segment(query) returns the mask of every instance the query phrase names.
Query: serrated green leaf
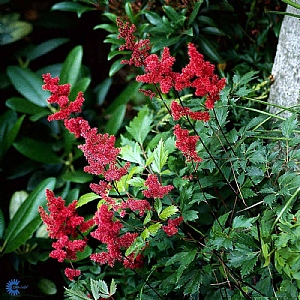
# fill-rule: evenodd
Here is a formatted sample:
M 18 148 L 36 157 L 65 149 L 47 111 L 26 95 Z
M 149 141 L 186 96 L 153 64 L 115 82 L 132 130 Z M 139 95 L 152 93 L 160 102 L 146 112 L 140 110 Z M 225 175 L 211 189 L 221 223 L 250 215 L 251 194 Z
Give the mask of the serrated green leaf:
M 169 218 L 169 217 L 173 215 L 177 212 L 178 212 L 178 207 L 173 205 L 171 205 L 167 207 L 159 214 L 159 218 L 162 220 L 165 220 Z
M 162 226 L 162 224 L 158 222 L 159 223 L 154 224 L 149 226 L 148 229 L 151 235 L 155 235 L 157 232 Z
M 60 75 L 60 84 L 69 84 L 73 87 L 78 79 L 81 68 L 83 53 L 83 49 L 81 45 L 77 46 L 71 50 L 64 62 L 62 68 Z
M 284 137 L 289 138 L 291 136 L 292 132 L 292 131 L 296 129 L 297 123 L 298 123 L 295 115 L 293 115 L 286 120 L 281 123 L 281 130 Z
M 151 221 L 152 217 L 152 212 L 151 211 L 147 211 L 147 213 L 143 223 L 143 225 L 145 225 Z
M 48 164 L 52 164 L 61 162 L 60 158 L 52 151 L 51 146 L 44 143 L 40 141 L 34 140 L 30 138 L 24 137 L 22 137 L 22 138 L 13 143 L 13 145 L 17 151 L 18 151 L 25 156 L 35 161 L 44 163 Z
M 139 187 L 143 187 L 144 185 L 145 180 L 139 177 L 135 177 L 131 179 L 127 182 L 132 186 Z
M 138 236 L 127 250 L 126 249 L 125 256 L 128 256 L 133 253 L 139 254 L 138 253 L 145 245 L 145 241 L 139 236 Z
M 259 218 L 259 216 L 250 218 L 244 217 L 246 216 L 240 215 L 242 216 L 236 216 L 233 221 L 232 226 L 233 229 L 240 228 L 248 228 L 252 226 L 255 221 Z
M 182 214 L 183 219 L 184 217 L 184 221 L 193 221 L 197 219 L 198 219 L 198 213 L 200 212 L 193 210 L 186 210 L 188 211 L 184 211 Z
M 158 215 L 161 213 L 162 209 L 162 204 L 161 199 L 157 198 L 156 197 L 154 204 L 154 208 Z
M 39 226 L 42 222 L 38 212 L 38 206 L 46 207 L 46 201 L 45 192 L 46 188 L 53 190 L 56 182 L 56 178 L 48 178 L 41 182 L 30 194 L 20 207 L 9 224 L 5 232 L 4 253 L 8 253 L 13 251 L 25 242 L 33 233 Z
M 110 285 L 110 296 L 114 295 L 116 293 L 117 289 L 117 285 L 114 280 L 113 278 Z
M 168 159 L 168 152 L 165 147 L 163 142 L 161 138 L 156 148 L 154 149 L 153 154 L 154 161 L 152 162 L 151 166 L 154 172 L 158 173 L 160 174 L 162 170 Z
M 150 132 L 152 127 L 151 125 L 153 121 L 153 116 L 150 112 L 148 108 L 149 107 L 144 107 L 143 109 L 139 111 L 138 115 L 129 123 L 129 126 L 126 126 L 126 129 L 137 142 L 141 145 L 142 145 L 149 132 Z
M 7 69 L 7 74 L 17 91 L 22 95 L 28 100 L 33 103 L 41 107 L 47 107 L 47 99 L 51 94 L 47 91 L 42 90 L 43 83 L 42 79 L 34 73 L 28 69 L 24 69 L 17 66 L 9 66 Z
M 148 228 L 145 228 L 141 234 L 140 233 L 140 237 L 144 240 L 145 240 L 150 236 L 150 232 L 149 232 Z
M 127 161 L 132 162 L 138 163 L 140 166 L 144 166 L 145 164 L 145 162 L 143 158 L 142 157 L 142 151 L 137 142 L 136 144 L 135 142 L 134 147 L 132 147 L 129 145 L 127 145 L 121 148 L 121 153 L 120 151 L 121 158 Z
M 87 297 L 86 294 L 79 290 L 71 289 L 69 289 L 65 288 L 65 293 L 72 298 L 69 299 L 76 300 L 91 300 L 91 298 Z

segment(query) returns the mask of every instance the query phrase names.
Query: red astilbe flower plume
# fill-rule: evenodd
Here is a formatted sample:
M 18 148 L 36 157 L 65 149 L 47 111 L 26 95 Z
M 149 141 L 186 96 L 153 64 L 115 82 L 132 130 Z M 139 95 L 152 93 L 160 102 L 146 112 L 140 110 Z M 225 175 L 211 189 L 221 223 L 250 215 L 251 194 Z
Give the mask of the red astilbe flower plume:
M 156 54 L 152 54 L 148 56 L 145 60 L 145 75 L 139 75 L 136 77 L 136 81 L 141 82 L 155 84 L 160 84 L 160 86 L 162 93 L 168 93 L 174 84 L 174 80 L 177 74 L 172 71 L 172 67 L 175 61 L 174 57 L 170 55 L 170 50 L 166 46 L 163 50 L 162 56 L 160 61 Z
M 126 256 L 123 260 L 122 249 L 127 249 L 133 242 L 138 235 L 137 233 L 130 233 L 128 232 L 121 236 L 120 235 L 120 231 L 123 226 L 119 220 L 114 221 L 113 218 L 114 214 L 107 205 L 103 204 L 98 210 L 95 215 L 94 220 L 98 227 L 95 231 L 91 232 L 91 236 L 98 240 L 102 243 L 107 245 L 107 252 L 103 252 L 91 254 L 90 257 L 92 260 L 100 264 L 107 264 L 112 267 L 113 267 L 116 261 L 122 262 L 126 268 L 126 262 L 125 264 Z
M 47 189 L 46 192 L 47 203 L 49 215 L 43 207 L 39 207 L 39 212 L 44 223 L 46 224 L 49 237 L 53 239 L 57 239 L 57 241 L 52 243 L 53 250 L 51 252 L 49 256 L 56 259 L 60 262 L 62 262 L 66 259 L 71 260 L 76 260 L 76 252 L 83 252 L 87 244 L 87 239 L 79 240 L 74 239 L 78 236 L 78 232 L 84 232 L 91 228 L 94 224 L 94 220 L 84 221 L 84 218 L 80 216 L 76 213 L 76 206 L 77 202 L 75 199 L 69 206 L 65 206 L 65 201 L 60 197 L 56 198 L 53 192 Z M 72 273 L 66 271 L 66 276 L 72 281 L 75 275 L 76 274 L 81 275 L 76 269 Z
M 165 231 L 168 236 L 172 236 L 176 234 L 178 232 L 178 228 L 177 227 L 182 223 L 183 219 L 182 215 L 181 217 L 180 217 L 173 219 L 169 219 L 168 221 L 168 225 L 162 226 L 163 231 Z
M 194 112 L 188 107 L 184 107 L 177 103 L 179 102 L 175 101 L 172 101 L 170 108 L 171 110 L 172 116 L 174 120 L 179 120 L 181 117 L 186 116 L 187 116 L 195 120 L 203 121 L 206 122 L 210 120 L 210 115 L 208 111 L 204 111 Z
M 162 186 L 159 181 L 156 174 L 150 174 L 144 184 L 148 189 L 141 192 L 143 193 L 145 197 L 150 198 L 162 198 L 167 194 L 174 188 L 172 185 Z
M 177 139 L 175 145 L 178 149 L 182 151 L 183 155 L 187 158 L 187 161 L 191 161 L 200 162 L 202 161 L 201 157 L 199 157 L 197 152 L 196 149 L 196 145 L 200 137 L 196 136 L 191 136 L 189 135 L 189 131 L 185 129 L 182 129 L 178 123 L 174 128 L 174 133 Z
M 122 38 L 125 39 L 125 44 L 120 46 L 119 49 L 120 51 L 125 50 L 131 50 L 132 52 L 131 58 L 129 60 L 125 60 L 121 61 L 121 63 L 126 64 L 133 65 L 137 67 L 140 67 L 144 65 L 144 60 L 145 62 L 146 57 L 148 57 L 150 49 L 151 49 L 150 44 L 150 40 L 148 39 L 142 39 L 137 41 L 136 37 L 134 35 L 136 28 L 134 24 L 129 25 L 128 21 L 125 23 L 118 17 L 116 20 L 117 25 L 119 29 L 119 33 L 118 38 Z
M 76 113 L 80 112 L 84 101 L 83 93 L 79 92 L 74 102 L 69 101 L 70 88 L 70 84 L 59 85 L 59 77 L 52 78 L 50 74 L 48 73 L 43 75 L 43 78 L 45 83 L 42 88 L 51 92 L 52 94 L 47 100 L 49 104 L 56 103 L 59 105 L 60 109 L 58 112 L 56 112 L 48 117 L 48 121 L 59 120 L 64 120 L 69 118 L 72 113 Z
M 214 66 L 210 63 L 204 60 L 203 55 L 198 52 L 195 46 L 191 43 L 189 43 L 188 48 L 188 53 L 190 60 L 187 66 L 183 68 L 181 72 L 177 77 L 175 83 L 175 89 L 178 91 L 191 87 L 195 88 L 195 96 L 206 96 L 207 98 L 205 104 L 206 108 L 210 109 L 214 108 L 214 104 L 219 98 L 219 94 L 221 90 L 225 87 L 226 82 L 226 78 L 219 79 L 219 77 L 214 74 Z

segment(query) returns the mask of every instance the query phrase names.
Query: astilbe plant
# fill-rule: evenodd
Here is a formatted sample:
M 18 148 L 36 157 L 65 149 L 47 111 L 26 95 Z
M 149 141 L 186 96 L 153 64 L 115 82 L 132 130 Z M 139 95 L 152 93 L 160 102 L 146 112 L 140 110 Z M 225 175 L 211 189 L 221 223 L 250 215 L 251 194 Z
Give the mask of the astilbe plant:
M 57 111 L 48 117 L 49 121 L 62 120 L 66 128 L 78 138 L 84 139 L 84 143 L 78 146 L 83 153 L 88 163 L 84 168 L 85 172 L 101 177 L 99 183 L 90 183 L 90 188 L 101 199 L 94 217 L 86 221 L 76 213 L 77 200 L 67 207 L 61 197 L 56 198 L 52 191 L 47 190 L 46 194 L 48 202 L 48 214 L 43 208 L 39 209 L 43 221 L 47 226 L 50 238 L 58 240 L 52 244 L 54 249 L 49 256 L 62 262 L 66 259 L 70 261 L 76 261 L 76 253 L 83 252 L 90 238 L 98 240 L 102 250 L 105 244 L 105 251 L 97 251 L 89 256 L 91 260 L 101 265 L 108 265 L 113 268 L 116 262 L 121 262 L 125 268 L 135 269 L 143 266 L 143 250 L 147 247 L 152 247 L 147 242 L 147 238 L 161 230 L 166 233 L 166 238 L 176 235 L 181 224 L 185 221 L 170 192 L 176 192 L 173 184 L 162 184 L 162 170 L 155 172 L 151 165 L 151 160 L 139 169 L 142 185 L 138 185 L 141 193 L 136 192 L 140 197 L 133 196 L 129 189 L 123 194 L 119 187 L 121 181 L 128 176 L 133 167 L 131 163 L 125 159 L 126 155 L 122 155 L 122 149 L 115 146 L 116 138 L 108 134 L 97 133 L 97 128 L 91 128 L 87 120 L 77 115 L 81 111 L 84 100 L 84 95 L 80 92 L 74 102 L 69 100 L 70 84 L 59 85 L 59 78 L 52 78 L 50 74 L 44 74 L 43 78 L 45 83 L 43 89 L 50 91 L 51 95 L 47 102 L 58 105 Z M 128 23 L 124 23 L 118 17 L 119 37 L 126 41 L 119 50 L 131 50 L 131 57 L 127 60 L 123 60 L 122 63 L 144 68 L 144 74 L 136 77 L 137 81 L 153 85 L 155 90 L 140 90 L 146 95 L 160 99 L 174 122 L 179 121 L 173 128 L 173 133 L 176 138 L 175 146 L 185 159 L 187 164 L 191 164 L 195 173 L 202 160 L 197 151 L 197 144 L 201 138 L 195 129 L 195 122 L 210 122 L 210 113 L 219 97 L 220 92 L 225 86 L 226 82 L 224 78 L 220 79 L 214 72 L 214 66 L 205 60 L 193 44 L 187 44 L 189 63 L 179 72 L 172 70 L 176 58 L 171 56 L 170 51 L 167 47 L 163 48 L 161 59 L 155 54 L 150 54 L 151 49 L 150 40 L 138 40 L 135 36 L 135 26 Z M 196 111 L 184 105 L 179 95 L 185 89 L 193 91 L 194 95 L 204 99 L 202 109 Z M 128 226 L 124 219 L 130 214 L 131 218 L 140 219 L 143 225 L 137 231 Z M 71 281 L 82 272 L 72 267 L 65 270 L 65 274 Z M 178 95 L 177 99 L 172 101 L 170 105 L 165 102 L 163 96 L 172 90 Z M 168 197 L 172 203 L 162 208 L 161 199 Z M 117 193 L 118 197 L 113 197 L 111 192 Z

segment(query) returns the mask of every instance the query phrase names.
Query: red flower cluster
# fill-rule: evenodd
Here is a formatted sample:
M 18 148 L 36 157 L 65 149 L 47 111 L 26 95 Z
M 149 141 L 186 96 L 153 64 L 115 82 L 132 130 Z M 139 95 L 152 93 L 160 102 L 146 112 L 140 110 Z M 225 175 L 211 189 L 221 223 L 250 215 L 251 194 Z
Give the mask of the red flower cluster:
M 113 211 L 110 211 L 107 205 L 102 204 L 96 213 L 94 220 L 98 227 L 95 231 L 91 232 L 91 236 L 98 240 L 102 243 L 107 245 L 107 252 L 103 252 L 91 254 L 90 257 L 92 260 L 100 264 L 107 264 L 113 267 L 116 261 L 123 262 L 124 266 L 128 267 L 132 266 L 139 267 L 141 266 L 140 257 L 136 260 L 133 260 L 129 257 L 125 257 L 123 260 L 121 249 L 127 249 L 133 242 L 138 235 L 137 233 L 130 233 L 128 232 L 121 236 L 120 235 L 120 231 L 123 226 L 119 220 L 113 221 Z M 128 264 L 127 260 L 131 261 L 132 265 Z
M 178 232 L 178 228 L 177 227 L 182 223 L 183 219 L 183 217 L 179 217 L 174 219 L 169 219 L 168 221 L 168 225 L 164 226 L 162 226 L 162 228 L 166 233 L 168 236 L 172 236 L 176 234 Z
M 60 263 L 66 259 L 71 260 L 76 260 L 76 252 L 83 252 L 87 244 L 87 239 L 79 240 L 74 239 L 78 236 L 78 231 L 85 232 L 94 225 L 94 220 L 84 221 L 84 218 L 80 216 L 76 213 L 76 206 L 77 202 L 75 199 L 69 206 L 65 206 L 65 201 L 60 197 L 56 198 L 53 192 L 47 189 L 46 193 L 49 215 L 43 207 L 39 207 L 39 212 L 44 223 L 46 224 L 49 235 L 52 239 L 58 239 L 52 245 L 55 250 L 50 253 L 50 257 L 57 259 Z M 67 277 L 69 273 L 71 272 L 66 272 Z M 71 275 L 69 279 L 73 278 Z
M 77 97 L 76 97 L 75 101 L 71 102 L 69 100 L 70 88 L 70 84 L 59 85 L 59 77 L 51 78 L 51 75 L 48 73 L 43 75 L 43 78 L 45 83 L 42 88 L 51 92 L 53 94 L 47 99 L 48 103 L 56 103 L 60 106 L 60 110 L 53 114 L 48 117 L 48 121 L 59 120 L 64 120 L 69 118 L 72 113 L 76 113 L 80 112 L 84 101 L 83 94 L 82 92 L 78 93 Z
M 115 137 L 107 134 L 97 134 L 97 128 L 91 128 L 88 123 L 89 122 L 80 117 L 70 118 L 71 113 L 80 112 L 84 99 L 81 91 L 74 102 L 70 102 L 68 98 L 70 90 L 70 85 L 59 85 L 59 78 L 51 78 L 50 74 L 43 75 L 45 85 L 42 87 L 52 93 L 48 100 L 49 103 L 56 103 L 60 105 L 60 111 L 53 114 L 48 117 L 48 120 L 64 120 L 64 124 L 67 129 L 77 137 L 83 137 L 86 143 L 77 147 L 82 150 L 89 164 L 84 169 L 85 172 L 97 175 L 103 175 L 107 181 L 120 180 L 126 173 L 131 163 L 126 163 L 124 167 L 117 168 L 117 158 L 121 149 L 114 147 L 115 141 Z
M 195 46 L 191 43 L 189 43 L 188 48 L 188 53 L 190 60 L 188 64 L 182 69 L 181 73 L 177 76 L 175 84 L 175 89 L 178 91 L 191 87 L 195 88 L 195 95 L 200 97 L 204 96 L 208 97 L 206 98 L 205 105 L 207 109 L 211 109 L 214 107 L 214 103 L 219 99 L 219 94 L 221 90 L 225 87 L 226 82 L 226 78 L 219 79 L 219 77 L 214 74 L 214 66 L 210 63 L 204 60 L 203 55 L 198 52 Z
M 202 161 L 201 157 L 199 157 L 197 152 L 196 149 L 196 145 L 200 137 L 196 136 L 191 136 L 189 135 L 189 131 L 185 129 L 182 129 L 178 123 L 174 128 L 174 133 L 177 139 L 175 145 L 178 149 L 182 151 L 183 155 L 187 158 L 187 161 L 191 161 L 200 162 Z
M 187 116 L 195 120 L 203 121 L 205 122 L 209 121 L 210 117 L 210 115 L 208 111 L 204 111 L 194 112 L 188 107 L 184 107 L 177 103 L 179 102 L 176 101 L 172 101 L 171 106 L 170 106 L 173 119 L 175 120 L 179 120 L 181 117 L 186 116 Z
M 143 191 L 144 196 L 148 198 L 162 198 L 167 194 L 174 188 L 172 185 L 162 186 L 159 182 L 157 175 L 153 174 L 150 174 L 144 184 L 148 189 Z
M 150 40 L 148 39 L 144 39 L 137 41 L 136 42 L 136 37 L 134 35 L 136 28 L 134 24 L 133 23 L 130 27 L 129 22 L 123 23 L 120 18 L 117 18 L 116 22 L 119 29 L 119 34 L 118 38 L 122 38 L 125 39 L 125 44 L 120 46 L 119 51 L 126 50 L 131 50 L 132 54 L 130 60 L 124 60 L 120 62 L 124 64 L 134 65 L 138 67 L 142 66 L 144 65 L 144 61 L 149 54 L 150 48 L 151 50 L 150 44 Z

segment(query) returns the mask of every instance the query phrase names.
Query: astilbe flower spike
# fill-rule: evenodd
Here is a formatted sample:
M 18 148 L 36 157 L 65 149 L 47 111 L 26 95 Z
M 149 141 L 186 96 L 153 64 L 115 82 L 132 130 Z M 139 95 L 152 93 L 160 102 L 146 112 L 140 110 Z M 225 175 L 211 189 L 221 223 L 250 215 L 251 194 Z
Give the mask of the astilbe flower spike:
M 172 185 L 162 186 L 159 181 L 156 174 L 150 174 L 144 184 L 148 189 L 143 191 L 144 196 L 148 198 L 162 198 L 167 194 L 174 188 Z
M 62 262 L 66 259 L 71 260 L 76 260 L 76 252 L 83 252 L 87 244 L 87 239 L 77 240 L 78 232 L 84 232 L 91 228 L 94 224 L 94 220 L 85 221 L 83 217 L 79 216 L 76 212 L 76 208 L 77 200 L 75 200 L 69 205 L 65 207 L 65 201 L 60 197 L 55 197 L 54 192 L 48 189 L 46 191 L 47 204 L 49 212 L 48 214 L 43 207 L 39 207 L 39 212 L 43 221 L 47 226 L 47 230 L 50 238 L 58 240 L 52 243 L 53 250 L 52 250 L 49 256 L 56 259 L 60 262 Z M 71 280 L 76 274 L 80 275 L 80 271 L 66 271 L 66 276 Z

